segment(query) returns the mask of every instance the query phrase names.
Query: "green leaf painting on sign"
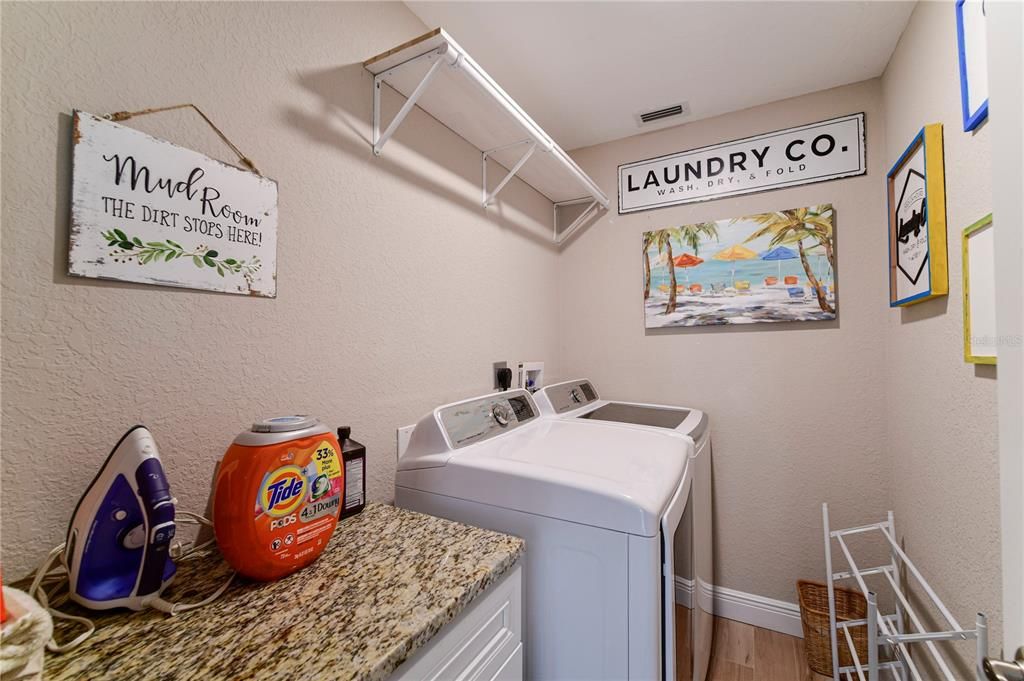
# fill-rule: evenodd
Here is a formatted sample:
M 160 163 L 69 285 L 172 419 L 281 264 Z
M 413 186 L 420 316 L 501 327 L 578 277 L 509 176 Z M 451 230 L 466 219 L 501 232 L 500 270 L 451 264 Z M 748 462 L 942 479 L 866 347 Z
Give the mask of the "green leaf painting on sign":
M 220 258 L 220 253 L 204 245 L 200 245 L 191 250 L 172 240 L 142 242 L 138 237 L 130 238 L 121 230 L 115 229 L 100 233 L 102 237 L 112 249 L 110 253 L 115 262 L 137 262 L 140 266 L 156 262 L 168 263 L 181 257 L 191 257 L 193 264 L 198 268 L 208 267 L 214 269 L 220 277 L 224 277 L 225 273 L 240 274 L 251 284 L 254 275 L 261 269 L 262 263 L 257 255 L 249 259 Z

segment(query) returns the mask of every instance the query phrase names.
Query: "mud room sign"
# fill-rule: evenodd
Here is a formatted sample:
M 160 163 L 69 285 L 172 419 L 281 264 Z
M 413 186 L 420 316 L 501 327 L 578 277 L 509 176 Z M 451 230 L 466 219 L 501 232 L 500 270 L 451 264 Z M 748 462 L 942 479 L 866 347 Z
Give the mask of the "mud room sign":
M 864 114 L 858 113 L 842 117 L 636 162 L 619 166 L 619 214 L 709 200 L 863 174 L 866 172 Z
M 277 184 L 273 180 L 245 171 L 139 131 L 78 110 L 73 116 L 73 148 L 72 199 L 69 273 L 73 275 L 267 297 L 276 297 Z

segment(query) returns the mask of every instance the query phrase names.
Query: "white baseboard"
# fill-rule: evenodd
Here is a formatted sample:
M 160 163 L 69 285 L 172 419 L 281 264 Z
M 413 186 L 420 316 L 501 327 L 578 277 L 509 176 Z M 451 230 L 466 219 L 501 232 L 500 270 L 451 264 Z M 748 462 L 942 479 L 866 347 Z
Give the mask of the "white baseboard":
M 711 599 L 715 616 L 733 620 L 759 627 L 802 638 L 803 634 L 800 620 L 799 607 L 795 604 L 777 600 L 724 587 L 709 585 L 701 582 L 698 597 L 703 601 Z M 692 607 L 694 592 L 694 582 L 676 575 L 675 580 L 675 601 L 685 607 Z
M 675 577 L 675 602 L 687 608 L 692 608 L 692 602 L 693 580 L 687 579 L 677 575 Z

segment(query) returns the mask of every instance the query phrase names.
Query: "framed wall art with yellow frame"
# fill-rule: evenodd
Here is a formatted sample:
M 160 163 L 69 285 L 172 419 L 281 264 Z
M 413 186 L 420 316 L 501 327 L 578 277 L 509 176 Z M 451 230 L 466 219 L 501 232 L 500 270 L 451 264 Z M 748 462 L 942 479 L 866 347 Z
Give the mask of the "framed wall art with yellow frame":
M 888 210 L 890 307 L 906 306 L 948 294 L 945 195 L 942 124 L 930 124 L 921 129 L 887 174 Z
M 995 294 L 996 290 L 994 261 L 995 255 L 992 215 L 989 214 L 963 230 L 962 239 L 963 276 L 964 358 L 966 362 L 980 364 L 996 364 L 997 340 Z

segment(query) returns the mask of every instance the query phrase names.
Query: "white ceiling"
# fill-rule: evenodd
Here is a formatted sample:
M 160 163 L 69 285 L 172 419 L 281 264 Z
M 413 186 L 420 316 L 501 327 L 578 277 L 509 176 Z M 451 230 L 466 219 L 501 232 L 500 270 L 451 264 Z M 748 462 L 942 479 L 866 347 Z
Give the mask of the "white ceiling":
M 909 18 L 914 2 L 817 1 L 803 2 L 406 2 L 410 9 L 430 27 L 444 27 L 563 148 L 573 149 L 875 77 L 882 73 Z M 635 113 L 688 101 L 692 114 L 639 128 Z

